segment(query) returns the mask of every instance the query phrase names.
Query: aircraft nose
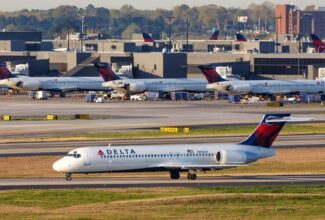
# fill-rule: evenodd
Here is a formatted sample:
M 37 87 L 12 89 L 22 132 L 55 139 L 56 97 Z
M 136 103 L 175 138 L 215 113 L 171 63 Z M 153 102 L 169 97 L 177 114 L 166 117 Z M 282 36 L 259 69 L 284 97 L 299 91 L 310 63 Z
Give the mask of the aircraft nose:
M 52 166 L 53 170 L 57 171 L 58 172 L 65 172 L 66 165 L 61 158 L 60 160 L 56 161 Z

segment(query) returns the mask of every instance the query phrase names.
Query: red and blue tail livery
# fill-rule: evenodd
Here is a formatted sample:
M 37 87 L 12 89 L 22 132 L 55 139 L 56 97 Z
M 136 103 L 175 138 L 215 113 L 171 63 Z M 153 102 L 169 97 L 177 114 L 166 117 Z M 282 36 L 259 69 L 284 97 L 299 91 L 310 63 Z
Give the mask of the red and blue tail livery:
M 10 70 L 7 67 L 5 63 L 1 62 L 0 65 L 0 80 L 4 79 L 15 78 L 16 76 L 12 74 Z
M 200 65 L 198 67 L 204 75 L 208 82 L 209 83 L 213 83 L 227 81 L 218 74 L 215 68 L 211 65 Z
M 108 63 L 102 62 L 98 62 L 94 64 L 94 67 L 98 70 L 100 75 L 103 79 L 106 82 L 116 80 L 122 79 L 114 73 L 110 67 Z
M 150 34 L 146 33 L 142 33 L 143 37 L 145 43 L 154 43 L 154 40 Z
M 325 45 L 323 41 L 315 34 L 310 34 L 311 39 L 313 44 L 316 51 L 316 52 L 323 53 L 325 52 Z
M 290 116 L 292 114 L 266 114 L 258 126 L 252 134 L 245 140 L 240 143 L 240 144 L 245 145 L 249 145 L 263 147 L 270 148 L 283 127 L 288 120 L 287 120 Z
M 239 42 L 247 42 L 247 40 L 243 34 L 239 33 L 237 33 L 236 36 L 236 40 Z
M 209 40 L 218 40 L 219 35 L 219 31 L 215 30 L 210 37 Z

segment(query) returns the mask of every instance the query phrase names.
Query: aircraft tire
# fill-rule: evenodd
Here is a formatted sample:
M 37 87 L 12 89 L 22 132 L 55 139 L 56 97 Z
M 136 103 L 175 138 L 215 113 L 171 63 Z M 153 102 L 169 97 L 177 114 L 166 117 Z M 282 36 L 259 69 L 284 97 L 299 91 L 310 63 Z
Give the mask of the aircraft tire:
M 171 171 L 170 174 L 170 178 L 173 179 L 179 179 L 180 177 L 180 175 L 178 171 Z
M 188 173 L 187 178 L 190 180 L 196 180 L 197 179 L 197 175 L 194 173 Z
M 70 173 L 66 173 L 66 181 L 71 181 L 72 179 L 72 174 Z

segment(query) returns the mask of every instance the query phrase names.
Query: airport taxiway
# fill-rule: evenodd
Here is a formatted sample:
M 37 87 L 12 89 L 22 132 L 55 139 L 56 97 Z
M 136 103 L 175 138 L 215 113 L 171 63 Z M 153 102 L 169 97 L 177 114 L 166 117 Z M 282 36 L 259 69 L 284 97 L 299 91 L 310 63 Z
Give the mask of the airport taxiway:
M 230 143 L 239 142 L 247 136 L 223 136 L 221 137 L 192 137 L 170 138 L 158 138 L 136 139 L 105 140 L 74 141 L 41 142 L 9 143 L 0 143 L 0 157 L 31 156 L 39 156 L 62 155 L 71 150 L 78 147 L 95 146 L 121 145 L 124 146 L 146 145 L 167 144 L 188 144 L 211 143 L 219 144 L 224 143 Z M 279 136 L 274 145 L 275 148 L 288 148 L 311 147 L 325 147 L 325 134 L 296 134 L 294 135 L 283 135 Z
M 61 99 L 39 100 L 30 100 L 25 96 L 4 97 L 0 96 L 0 103 L 6 103 L 0 107 L 0 115 L 8 114 L 17 117 L 41 117 L 45 118 L 47 114 L 54 114 L 60 116 L 72 116 L 75 114 L 89 114 L 96 120 L 59 120 L 55 121 L 29 120 L 18 120 L 6 122 L 0 120 L 0 138 L 13 137 L 25 138 L 26 137 L 36 137 L 50 135 L 59 135 L 89 133 L 106 133 L 116 131 L 121 131 L 138 129 L 157 128 L 161 126 L 194 126 L 198 127 L 240 124 L 258 124 L 262 115 L 268 112 L 291 112 L 297 117 L 309 117 L 314 118 L 318 121 L 325 121 L 325 108 L 318 105 L 305 105 L 290 104 L 281 108 L 274 108 L 266 107 L 265 104 L 252 104 L 248 105 L 234 104 L 230 104 L 225 101 L 183 101 L 179 102 L 167 101 L 145 101 L 141 102 L 133 101 L 111 101 L 107 103 L 87 103 L 83 100 L 70 98 Z
M 60 178 L 22 179 L 0 179 L 0 190 L 25 189 L 60 189 L 83 188 L 114 188 L 137 187 L 209 187 L 232 186 L 270 186 L 277 185 L 275 186 L 298 185 L 325 185 L 325 175 L 290 175 L 278 176 L 274 175 L 272 176 L 238 176 L 216 177 L 200 177 L 199 175 L 197 180 L 188 180 L 184 177 L 178 180 L 172 180 L 167 177 L 135 178 L 75 178 L 71 181 L 66 181 L 64 177 Z

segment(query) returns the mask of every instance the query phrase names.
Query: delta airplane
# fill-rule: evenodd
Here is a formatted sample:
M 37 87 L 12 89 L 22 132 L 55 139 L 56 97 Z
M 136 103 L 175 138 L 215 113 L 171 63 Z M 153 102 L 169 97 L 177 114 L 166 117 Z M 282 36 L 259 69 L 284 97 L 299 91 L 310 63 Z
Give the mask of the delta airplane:
M 325 80 L 249 80 L 241 81 L 243 80 L 235 81 L 228 81 L 224 79 L 216 72 L 215 68 L 211 65 L 201 65 L 199 67 L 202 72 L 205 76 L 209 83 L 207 86 L 208 89 L 212 89 L 223 93 L 235 95 L 239 95 L 254 94 L 265 95 L 288 94 L 298 94 L 302 93 L 315 94 L 321 94 L 325 93 Z
M 138 93 L 148 91 L 161 91 L 165 92 L 182 91 L 202 92 L 213 91 L 212 89 L 207 88 L 207 81 L 204 79 L 173 78 L 167 79 L 164 78 L 146 79 L 133 79 L 121 78 L 114 73 L 109 66 L 108 63 L 95 63 L 95 68 L 97 68 L 100 74 L 103 78 L 105 82 L 103 83 L 103 87 L 114 88 L 112 89 L 123 91 L 127 91 L 133 93 Z
M 325 51 L 325 43 L 315 34 L 310 34 L 311 39 L 314 46 L 315 51 L 319 53 L 324 53 Z
M 12 89 L 21 90 L 33 91 L 42 90 L 53 92 L 58 92 L 81 91 L 111 91 L 112 89 L 108 87 L 102 87 L 103 79 L 100 77 L 32 77 L 20 75 L 21 76 L 16 76 L 10 72 L 10 70 L 6 67 L 5 63 L 0 63 L 0 85 L 6 86 Z
M 247 42 L 247 41 L 246 37 L 242 34 L 238 32 L 239 33 L 236 33 L 235 37 L 236 35 L 236 41 L 241 42 Z
M 147 33 L 142 33 L 143 39 L 145 43 L 153 43 L 155 42 L 151 35 Z M 213 41 L 214 40 L 218 40 L 219 34 L 220 32 L 218 30 L 214 30 L 211 35 L 209 39 L 209 40 Z
M 219 36 L 219 31 L 215 30 L 214 30 L 211 35 L 209 39 L 210 40 L 218 40 Z
M 271 146 L 286 122 L 299 122 L 313 120 L 304 118 L 291 118 L 289 114 L 265 114 L 260 123 L 252 134 L 248 138 L 237 144 L 192 144 L 141 146 L 128 146 L 124 147 L 116 146 L 88 147 L 78 148 L 71 151 L 64 157 L 60 159 L 53 164 L 53 169 L 58 172 L 66 173 L 66 180 L 70 182 L 73 173 L 82 173 L 86 174 L 91 173 L 120 172 L 163 171 L 170 171 L 170 179 L 179 179 L 181 170 L 188 172 L 187 179 L 194 180 L 197 178 L 196 171 L 217 170 L 245 166 L 260 159 L 271 157 L 275 155 L 275 151 Z

